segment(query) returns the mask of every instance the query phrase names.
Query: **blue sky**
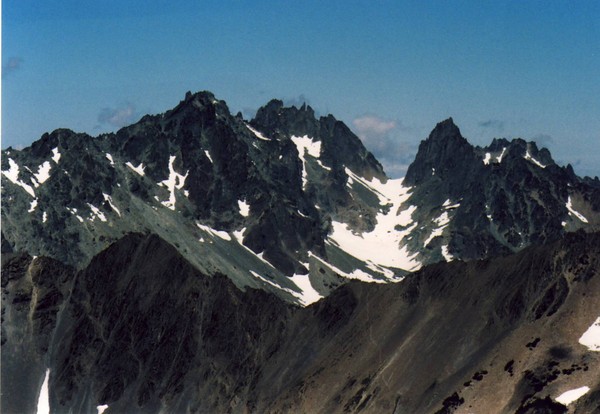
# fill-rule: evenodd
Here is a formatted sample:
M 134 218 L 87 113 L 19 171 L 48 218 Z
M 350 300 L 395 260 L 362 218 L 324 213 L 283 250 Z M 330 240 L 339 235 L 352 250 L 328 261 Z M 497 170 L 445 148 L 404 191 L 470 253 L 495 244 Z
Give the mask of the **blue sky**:
M 292 104 L 306 101 L 321 114 L 331 113 L 348 124 L 383 162 L 389 175 L 400 176 L 414 156 L 419 141 L 426 137 L 435 124 L 451 115 L 465 136 L 474 144 L 485 145 L 494 137 L 522 137 L 548 147 L 559 164 L 571 163 L 580 175 L 600 175 L 600 2 L 592 1 L 427 1 L 213 1 L 3 0 L 2 23 L 2 148 L 26 146 L 46 132 L 62 127 L 97 135 L 136 121 L 145 113 L 160 113 L 176 105 L 187 91 L 209 90 L 227 102 L 232 112 L 242 111 L 246 117 L 274 97 Z

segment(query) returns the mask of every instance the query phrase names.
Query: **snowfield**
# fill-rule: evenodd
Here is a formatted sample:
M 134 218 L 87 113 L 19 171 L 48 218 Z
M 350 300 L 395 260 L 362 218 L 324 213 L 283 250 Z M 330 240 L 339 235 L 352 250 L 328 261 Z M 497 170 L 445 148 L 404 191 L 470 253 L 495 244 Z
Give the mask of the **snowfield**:
M 411 271 L 419 269 L 422 263 L 415 259 L 415 254 L 411 255 L 405 246 L 400 246 L 402 239 L 409 234 L 416 226 L 412 219 L 412 213 L 416 210 L 415 205 L 400 211 L 399 210 L 402 204 L 409 198 L 411 187 L 403 187 L 403 179 L 390 179 L 384 184 L 375 178 L 370 182 L 358 176 L 348 169 L 345 170 L 351 179 L 362 184 L 378 196 L 382 205 L 391 204 L 391 208 L 385 213 L 380 211 L 376 217 L 377 223 L 373 231 L 358 234 L 349 229 L 346 224 L 332 220 L 333 233 L 329 236 L 329 240 L 346 252 L 363 261 L 372 263 L 377 266 L 392 267 Z M 405 230 L 397 230 L 395 226 L 400 226 Z

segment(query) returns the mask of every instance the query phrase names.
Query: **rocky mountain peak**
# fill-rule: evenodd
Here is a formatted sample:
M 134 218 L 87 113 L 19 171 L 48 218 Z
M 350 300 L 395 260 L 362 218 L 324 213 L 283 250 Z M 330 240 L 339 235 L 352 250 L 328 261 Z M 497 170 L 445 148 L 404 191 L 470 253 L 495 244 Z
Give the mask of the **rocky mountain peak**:
M 309 105 L 286 107 L 280 99 L 268 102 L 250 122 L 231 114 L 225 102 L 205 91 L 187 94 L 176 107 L 162 114 L 146 116 L 115 133 L 93 137 L 64 129 L 54 131 L 21 151 L 7 150 L 2 157 L 2 208 L 4 245 L 36 255 L 47 255 L 79 268 L 106 246 L 129 232 L 155 233 L 166 240 L 203 273 L 225 273 L 240 287 L 249 286 L 273 291 L 288 300 L 306 302 L 292 276 L 309 274 L 318 295 L 326 295 L 341 282 L 337 275 L 359 275 L 380 280 L 390 280 L 421 265 L 441 260 L 480 258 L 521 249 L 530 244 L 555 239 L 567 231 L 600 226 L 598 181 L 582 181 L 570 170 L 556 166 L 547 151 L 523 140 L 496 140 L 487 148 L 471 147 L 451 118 L 439 123 L 422 143 L 404 181 L 387 179 L 382 167 L 347 125 L 332 115 L 317 118 Z M 381 269 L 372 264 L 374 254 L 352 249 L 369 237 L 390 251 L 388 256 L 380 258 Z M 387 259 L 395 256 L 416 258 L 402 263 Z
M 423 181 L 429 177 L 436 176 L 464 175 L 469 172 L 464 165 L 470 165 L 475 161 L 476 157 L 474 149 L 461 134 L 459 129 L 454 123 L 453 118 L 450 118 L 437 124 L 427 139 L 421 142 L 415 160 L 408 168 L 405 180 L 407 184 L 414 185 Z
M 153 123 L 161 118 L 162 129 L 170 130 L 175 129 L 192 129 L 197 133 L 199 128 L 206 128 L 211 127 L 220 121 L 231 122 L 234 120 L 227 105 L 224 101 L 217 99 L 212 92 L 206 91 L 201 91 L 196 93 L 192 93 L 188 91 L 182 101 L 174 108 L 168 111 L 161 117 L 144 117 L 139 124 Z
M 285 107 L 281 100 L 274 99 L 264 106 L 259 109 L 255 117 L 250 123 L 254 126 L 260 128 L 270 134 L 274 134 L 278 132 L 287 135 L 303 136 L 305 135 L 316 138 L 318 137 L 319 126 L 313 109 L 305 103 L 299 108 L 295 106 Z
M 0 398 L 1 412 L 35 412 L 35 400 L 46 392 L 53 412 L 90 413 L 109 407 L 107 412 L 325 412 L 454 412 L 462 404 L 478 412 L 531 412 L 539 401 L 564 413 L 567 409 L 559 403 L 564 391 L 585 384 L 590 392 L 568 412 L 593 412 L 599 396 L 597 343 L 584 338 L 598 323 L 600 277 L 600 234 L 583 233 L 600 230 L 600 180 L 576 177 L 571 167 L 556 166 L 547 150 L 524 140 L 495 139 L 489 147 L 470 146 L 451 118 L 439 123 L 421 145 L 405 179 L 387 179 L 381 165 L 345 123 L 330 115 L 317 118 L 309 105 L 286 107 L 280 99 L 268 102 L 251 122 L 230 113 L 226 103 L 205 91 L 187 94 L 175 108 L 159 115 L 148 115 L 117 132 L 93 137 L 63 128 L 44 135 L 27 149 L 1 151 L 2 219 L 1 381 L 6 387 Z
M 445 140 L 459 137 L 462 138 L 460 131 L 458 127 L 454 122 L 452 117 L 447 118 L 447 119 L 437 123 L 435 127 L 430 134 L 429 138 L 433 140 Z
M 190 104 L 214 105 L 220 102 L 211 91 L 201 91 L 194 93 L 188 91 L 185 95 L 184 99 L 182 103 Z
M 315 142 L 321 141 L 320 158 L 325 165 L 342 174 L 345 167 L 370 180 L 375 177 L 385 181 L 387 178 L 380 163 L 375 158 L 364 146 L 358 137 L 343 122 L 338 120 L 331 114 L 317 119 L 313 108 L 305 103 L 299 108 L 295 106 L 285 107 L 281 100 L 272 100 L 267 104 L 259 109 L 255 117 L 250 123 L 254 127 L 265 132 L 269 136 L 277 136 L 284 139 L 294 136 L 298 137 L 307 136 Z

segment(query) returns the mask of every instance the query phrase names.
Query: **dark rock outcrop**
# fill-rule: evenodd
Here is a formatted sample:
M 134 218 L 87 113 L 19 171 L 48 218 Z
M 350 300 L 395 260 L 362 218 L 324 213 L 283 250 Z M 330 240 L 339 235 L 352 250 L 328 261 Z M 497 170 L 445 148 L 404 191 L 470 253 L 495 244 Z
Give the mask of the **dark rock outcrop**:
M 600 300 L 600 235 L 579 232 L 551 245 L 528 248 L 515 255 L 482 261 L 435 264 L 407 277 L 401 284 L 381 285 L 353 282 L 339 288 L 327 298 L 305 309 L 294 307 L 263 291 L 237 289 L 226 277 L 204 277 L 171 246 L 156 236 L 128 235 L 94 258 L 89 266 L 73 275 L 73 271 L 47 259 L 16 255 L 7 258 L 3 266 L 3 296 L 20 300 L 3 300 L 6 315 L 39 315 L 44 322 L 41 329 L 26 330 L 14 316 L 2 320 L 7 340 L 2 346 L 3 384 L 19 370 L 30 375 L 18 381 L 24 393 L 2 393 L 2 409 L 21 407 L 21 412 L 33 412 L 30 401 L 35 401 L 47 367 L 50 371 L 50 401 L 53 412 L 95 412 L 96 405 L 107 404 L 111 412 L 375 412 L 449 412 L 460 406 L 484 412 L 512 412 L 557 404 L 547 398 L 585 383 L 593 389 L 574 406 L 591 407 L 598 404 L 598 383 L 599 356 L 577 342 L 579 337 L 595 319 Z M 45 280 L 32 276 L 33 290 L 48 292 L 39 297 L 28 294 L 22 283 L 35 273 L 36 265 L 48 270 Z M 32 344 L 28 349 L 15 346 L 24 343 Z M 34 365 L 27 358 L 37 354 Z
M 451 118 L 438 124 L 426 140 L 422 141 L 414 162 L 409 167 L 403 184 L 415 188 L 406 204 L 418 206 L 412 218 L 425 225 L 413 233 L 405 242 L 411 251 L 418 252 L 425 263 L 432 261 L 426 258 L 444 245 L 451 256 L 465 260 L 483 258 L 517 251 L 529 245 L 544 243 L 559 239 L 565 232 L 585 228 L 591 231 L 598 230 L 600 225 L 596 199 L 600 196 L 598 188 L 588 184 L 589 179 L 581 179 L 574 174 L 570 166 L 562 167 L 555 165 L 547 148 L 538 149 L 535 143 L 522 140 L 495 139 L 489 147 L 471 147 Z M 446 214 L 448 225 L 437 241 L 426 237 L 434 231 L 443 214 Z M 577 215 L 572 210 L 586 212 Z

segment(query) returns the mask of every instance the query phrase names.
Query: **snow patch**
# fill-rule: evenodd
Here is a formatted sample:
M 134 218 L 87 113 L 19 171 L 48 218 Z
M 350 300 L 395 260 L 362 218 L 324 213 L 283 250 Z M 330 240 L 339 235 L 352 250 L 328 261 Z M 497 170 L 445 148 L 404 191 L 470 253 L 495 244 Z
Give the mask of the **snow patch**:
M 34 189 L 29 185 L 18 179 L 19 175 L 19 167 L 17 163 L 13 159 L 9 158 L 8 160 L 9 164 L 9 169 L 7 170 L 1 171 L 2 174 L 12 182 L 12 183 L 21 187 L 28 193 L 35 198 L 35 194 Z
M 165 187 L 170 191 L 170 196 L 168 201 L 160 202 L 165 206 L 170 209 L 174 211 L 176 202 L 175 189 L 181 189 L 184 185 L 189 172 L 190 171 L 186 172 L 185 176 L 178 173 L 174 170 L 173 164 L 177 156 L 169 156 L 169 178 L 157 184 Z
M 581 397 L 587 393 L 591 389 L 587 386 L 582 386 L 582 387 L 564 392 L 559 396 L 555 398 L 556 401 L 563 405 L 567 406 Z
M 460 207 L 460 203 L 458 203 L 452 204 L 451 200 L 449 199 L 448 199 L 443 203 L 442 207 L 443 207 L 447 210 L 454 209 Z
M 483 163 L 486 165 L 488 165 L 491 159 L 491 152 L 490 154 L 489 152 L 485 154 L 485 158 L 483 159 Z
M 307 179 L 306 160 L 305 158 L 306 154 L 318 159 L 320 155 L 321 149 L 321 142 L 319 141 L 314 142 L 312 138 L 305 135 L 301 137 L 295 136 L 291 137 L 292 142 L 296 145 L 303 167 L 302 177 L 303 183 L 303 189 L 307 183 Z
M 600 352 L 600 316 L 594 322 L 583 334 L 579 339 L 578 342 L 583 345 L 587 347 L 591 351 Z
M 231 241 L 231 237 L 227 232 L 223 231 L 216 230 L 208 226 L 204 225 L 201 224 L 197 222 L 196 224 L 198 228 L 214 236 L 216 236 L 222 239 L 227 241 Z
M 56 147 L 52 149 L 53 157 L 52 155 L 52 159 L 57 165 L 61 157 L 61 155 L 58 150 L 58 147 Z
M 121 214 L 118 208 L 114 205 L 112 201 L 112 197 L 110 195 L 102 193 L 104 198 L 106 202 L 107 201 L 112 209 L 121 217 Z
M 248 270 L 252 275 L 258 279 L 280 290 L 287 292 L 298 299 L 302 305 L 306 306 L 319 300 L 321 297 L 314 289 L 309 280 L 303 280 L 299 277 L 305 277 L 308 279 L 308 275 L 303 276 L 301 275 L 295 275 L 290 278 L 303 292 L 298 292 L 294 290 L 280 286 L 274 282 L 262 276 L 258 273 L 252 270 Z
M 345 278 L 358 280 L 369 283 L 386 283 L 392 281 L 398 281 L 402 279 L 392 280 L 387 280 L 377 279 L 360 269 L 356 269 L 349 273 L 345 272 L 316 255 L 309 251 L 309 257 L 313 257 L 316 259 L 322 264 L 327 267 L 335 273 Z
M 299 294 L 295 292 L 294 296 L 296 296 L 305 307 L 315 302 L 319 301 L 323 297 L 320 293 L 315 290 L 310 281 L 309 275 L 299 275 L 295 274 L 289 279 L 303 292 Z
M 83 223 L 83 217 L 77 214 L 77 210 L 78 209 L 74 208 L 67 207 L 67 211 L 69 212 L 76 217 L 78 218 L 76 219 Z
M 110 406 L 107 405 L 100 405 L 96 407 L 97 409 L 97 414 L 103 414 L 105 410 Z
M 529 150 L 527 150 L 525 155 L 524 158 L 529 161 L 533 163 L 541 168 L 546 168 L 546 165 L 544 165 L 534 158 L 533 158 L 529 152 Z
M 49 391 L 49 380 L 50 370 L 47 368 L 44 381 L 40 390 L 37 406 L 37 414 L 50 414 Z
M 322 160 L 317 160 L 318 165 L 322 168 L 327 171 L 331 171 L 331 167 L 326 166 L 320 161 Z
M 87 203 L 90 208 L 92 211 L 93 215 L 99 218 L 102 222 L 106 222 L 107 221 L 106 217 L 98 208 L 93 205 L 89 203 Z M 93 218 L 90 220 L 94 221 L 95 217 L 91 217 Z
M 105 154 L 106 157 L 109 161 L 111 166 L 114 166 L 115 165 L 112 155 L 108 153 Z
M 424 243 L 424 247 L 428 245 L 434 238 L 443 235 L 443 231 L 448 224 L 450 220 L 447 211 L 444 211 L 440 216 L 432 221 L 438 226 L 433 229 L 430 235 Z
M 47 214 L 44 210 L 42 218 L 42 223 L 45 223 L 47 220 Z
M 443 245 L 441 248 L 442 256 L 443 254 L 444 259 L 448 262 L 452 261 L 454 258 L 449 252 L 448 247 L 447 245 Z
M 497 162 L 500 163 L 501 163 L 504 156 L 507 148 L 505 147 L 503 147 L 501 154 L 497 157 L 496 158 Z
M 205 150 L 204 152 L 207 157 L 211 163 L 214 163 L 212 158 L 208 150 Z
M 143 176 L 145 175 L 144 171 L 145 167 L 141 162 L 136 168 L 131 162 L 127 162 L 125 165 L 129 167 L 132 170 L 141 176 Z
M 243 235 L 246 229 L 247 228 L 242 228 L 242 229 L 237 231 L 233 231 L 232 233 L 234 237 L 240 245 L 241 245 L 247 249 L 248 249 L 247 247 L 243 245 Z
M 566 204 L 566 208 L 569 210 L 570 214 L 572 214 L 578 218 L 581 221 L 585 223 L 588 223 L 588 220 L 580 213 L 573 209 L 572 204 L 571 197 L 569 196 Z
M 35 178 L 39 184 L 43 184 L 50 176 L 51 165 L 49 161 L 45 161 L 43 164 L 38 167 L 38 171 L 34 175 Z
M 240 213 L 242 216 L 246 217 L 249 215 L 249 211 L 250 207 L 245 200 L 238 200 L 238 204 Z
M 489 205 L 486 204 L 485 207 L 486 212 L 486 216 L 490 222 L 490 224 L 493 220 L 492 215 L 490 213 L 490 209 Z
M 248 124 L 246 122 L 245 126 L 258 138 L 265 141 L 270 141 L 272 140 L 266 137 L 260 132 L 255 129 Z
M 321 141 L 313 141 L 313 138 L 311 138 L 306 135 L 302 136 L 303 137 L 292 136 L 291 139 L 294 142 L 302 159 L 305 153 L 315 158 L 319 158 L 321 150 Z
M 38 202 L 37 198 L 33 200 L 30 205 L 30 210 L 29 208 L 28 213 L 30 213 L 34 212 L 37 206 Z

